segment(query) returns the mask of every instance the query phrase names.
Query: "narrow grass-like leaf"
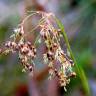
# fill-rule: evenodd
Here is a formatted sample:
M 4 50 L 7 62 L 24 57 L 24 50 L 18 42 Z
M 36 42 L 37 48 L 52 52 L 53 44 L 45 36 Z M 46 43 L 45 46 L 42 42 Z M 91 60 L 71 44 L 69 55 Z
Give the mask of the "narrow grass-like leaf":
M 65 41 L 67 47 L 70 53 L 70 55 L 73 60 L 74 61 L 77 73 L 82 83 L 82 85 L 86 94 L 86 96 L 90 96 L 90 91 L 87 78 L 83 69 L 83 68 L 78 66 L 73 54 L 71 50 L 70 46 L 67 35 L 65 31 L 64 26 L 61 22 L 61 21 L 57 19 L 59 18 L 54 17 L 56 21 L 57 24 L 61 30 L 63 37 Z
M 88 83 L 87 76 L 86 78 L 85 73 L 82 67 L 80 65 L 79 68 L 79 73 L 80 71 L 79 75 L 81 76 L 79 76 L 81 79 L 82 84 L 85 92 L 86 94 L 86 96 L 90 96 L 90 89 Z

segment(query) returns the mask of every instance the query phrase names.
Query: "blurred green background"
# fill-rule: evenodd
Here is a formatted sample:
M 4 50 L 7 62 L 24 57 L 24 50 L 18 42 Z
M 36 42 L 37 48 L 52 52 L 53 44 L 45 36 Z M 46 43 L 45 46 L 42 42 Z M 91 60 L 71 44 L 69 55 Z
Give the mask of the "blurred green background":
M 4 42 L 9 39 L 9 37 L 12 33 L 14 28 L 19 24 L 27 11 L 34 10 L 39 10 L 48 12 L 52 12 L 61 20 L 65 27 L 65 30 L 68 36 L 71 48 L 76 59 L 78 65 L 85 73 L 89 86 L 90 92 L 90 96 L 96 96 L 96 0 L 0 0 L 0 46 Z M 68 85 L 67 92 L 64 92 L 63 88 L 55 88 L 57 84 L 53 82 L 55 81 L 48 81 L 46 77 L 42 77 L 42 73 L 44 76 L 45 74 L 41 71 L 45 69 L 40 70 L 41 74 L 40 75 L 37 71 L 37 75 L 36 80 L 28 77 L 26 73 L 22 73 L 22 68 L 20 64 L 18 63 L 17 54 L 14 55 L 10 54 L 6 56 L 3 56 L 5 55 L 0 56 L 0 96 L 86 96 L 86 92 L 84 90 L 85 87 L 83 85 L 87 82 L 84 81 L 82 86 L 82 83 L 78 76 L 77 77 L 72 79 L 70 84 Z M 37 64 L 36 66 L 38 67 L 41 65 Z M 84 79 L 82 75 L 82 82 L 83 80 Z M 56 90 L 58 90 L 58 94 L 57 92 Z

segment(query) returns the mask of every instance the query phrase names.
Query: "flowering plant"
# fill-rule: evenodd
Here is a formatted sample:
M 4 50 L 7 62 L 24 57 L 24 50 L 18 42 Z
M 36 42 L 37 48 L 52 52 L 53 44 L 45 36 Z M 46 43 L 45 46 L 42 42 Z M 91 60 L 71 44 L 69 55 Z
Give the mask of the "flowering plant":
M 61 48 L 60 41 L 62 37 L 62 30 L 54 27 L 52 20 L 55 21 L 55 17 L 54 14 L 50 13 L 40 12 L 41 11 L 36 11 L 26 17 L 18 26 L 14 31 L 13 35 L 10 36 L 11 39 L 4 44 L 5 47 L 2 49 L 0 49 L 0 53 L 3 54 L 8 54 L 10 52 L 15 53 L 17 52 L 19 56 L 20 61 L 23 67 L 23 72 L 27 72 L 32 75 L 35 75 L 33 74 L 34 70 L 34 65 L 35 65 L 34 61 L 34 57 L 35 59 L 37 55 L 38 54 L 36 50 L 37 50 L 36 42 L 38 41 L 40 43 L 44 43 L 45 49 L 46 47 L 45 53 L 43 53 L 43 59 L 44 63 L 48 64 L 49 70 L 49 79 L 56 77 L 57 77 L 61 86 L 64 86 L 65 92 L 66 90 L 66 85 L 69 84 L 70 80 L 70 77 L 72 77 L 76 76 L 76 73 L 72 71 L 72 66 L 74 66 L 74 62 L 72 61 L 71 57 L 67 55 L 65 51 Z M 30 41 L 26 40 L 25 36 L 29 34 L 30 33 L 26 33 L 26 35 L 24 29 L 24 24 L 26 20 L 27 20 L 34 15 L 41 15 L 41 18 L 38 23 L 36 27 L 33 28 L 31 32 L 36 31 L 34 30 L 39 29 L 39 34 L 34 43 L 33 45 Z

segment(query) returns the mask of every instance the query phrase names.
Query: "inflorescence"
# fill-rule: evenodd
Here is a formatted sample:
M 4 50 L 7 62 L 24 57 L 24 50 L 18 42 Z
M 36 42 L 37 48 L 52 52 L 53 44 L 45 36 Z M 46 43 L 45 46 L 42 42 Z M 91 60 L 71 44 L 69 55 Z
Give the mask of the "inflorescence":
M 64 86 L 65 92 L 66 90 L 66 85 L 69 84 L 70 80 L 70 77 L 72 77 L 76 76 L 76 73 L 72 71 L 72 66 L 74 66 L 74 64 L 72 60 L 66 55 L 64 51 L 61 47 L 60 42 L 60 40 L 62 36 L 61 30 L 60 29 L 56 29 L 53 25 L 50 19 L 55 16 L 51 13 L 39 12 L 37 11 L 32 14 L 26 17 L 19 26 L 15 29 L 14 28 L 14 33 L 15 34 L 11 35 L 11 40 L 6 42 L 5 45 L 5 49 L 0 49 L 0 54 L 8 54 L 9 52 L 16 53 L 16 51 L 19 55 L 19 59 L 23 67 L 23 72 L 27 72 L 26 71 L 32 74 L 33 76 L 34 68 L 34 57 L 35 59 L 37 54 L 36 49 L 36 44 L 32 44 L 32 43 L 25 39 L 25 37 L 27 33 L 25 34 L 24 30 L 24 26 L 23 26 L 25 22 L 29 17 L 33 16 L 33 14 L 41 14 L 42 17 L 41 20 L 36 27 L 36 28 L 33 28 L 33 32 L 37 28 L 39 28 L 40 32 L 38 34 L 40 35 L 41 41 L 44 41 L 44 45 L 46 48 L 46 50 L 43 56 L 44 63 L 48 64 L 49 70 L 49 79 L 56 77 L 57 77 L 61 86 Z

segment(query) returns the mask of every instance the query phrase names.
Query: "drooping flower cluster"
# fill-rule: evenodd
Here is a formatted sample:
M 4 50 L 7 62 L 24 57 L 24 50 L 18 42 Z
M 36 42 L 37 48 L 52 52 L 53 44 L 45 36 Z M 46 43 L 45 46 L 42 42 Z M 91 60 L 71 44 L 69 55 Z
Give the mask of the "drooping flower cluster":
M 57 30 L 55 29 L 48 18 L 47 18 L 45 14 L 45 18 L 46 18 L 44 23 L 39 27 L 41 27 L 41 31 L 40 32 L 41 36 L 44 40 L 46 48 L 46 52 L 43 56 L 45 62 L 48 63 L 49 71 L 49 75 L 50 75 L 49 77 L 50 79 L 55 76 L 57 76 L 59 80 L 60 85 L 63 86 L 64 86 L 65 90 L 67 89 L 65 87 L 68 83 L 69 85 L 70 80 L 70 76 L 71 77 L 76 75 L 75 72 L 72 71 L 72 66 L 74 65 L 72 60 L 68 58 L 68 57 L 64 52 L 61 47 L 59 42 L 60 40 L 61 35 L 60 30 L 61 29 Z M 57 69 L 56 66 L 56 62 L 59 62 L 59 66 Z
M 43 55 L 44 63 L 48 64 L 49 70 L 49 79 L 54 78 L 56 75 L 58 78 L 59 82 L 62 87 L 63 85 L 65 90 L 67 89 L 65 88 L 68 83 L 69 85 L 70 79 L 70 77 L 72 77 L 76 75 L 74 71 L 73 73 L 72 67 L 74 64 L 72 60 L 66 55 L 64 51 L 61 47 L 60 43 L 61 35 L 62 37 L 61 31 L 60 29 L 56 29 L 53 25 L 50 19 L 53 15 L 50 13 L 40 12 L 36 12 L 36 14 L 41 14 L 42 16 L 43 22 L 38 24 L 36 27 L 37 29 L 39 26 L 40 31 L 41 32 L 37 34 L 40 34 L 40 38 L 42 38 L 42 42 L 43 40 L 46 48 L 46 49 L 45 53 Z M 31 44 L 31 42 L 25 40 L 25 36 L 26 34 L 24 33 L 23 24 L 28 18 L 28 16 L 26 20 L 26 17 L 18 28 L 14 30 L 14 34 L 10 37 L 13 39 L 5 43 L 6 50 L 5 51 L 6 53 L 10 52 L 15 53 L 13 52 L 18 52 L 19 54 L 19 58 L 21 63 L 23 67 L 23 71 L 27 71 L 33 73 L 34 67 L 34 59 L 36 56 L 36 50 L 35 46 Z M 0 48 L 0 53 L 2 53 L 2 51 Z M 31 14 L 29 17 L 32 16 Z
M 25 40 L 24 35 L 24 33 L 23 26 L 20 27 L 14 30 L 15 33 L 11 36 L 11 38 L 15 38 L 11 40 L 6 42 L 5 45 L 6 49 L 5 53 L 9 53 L 10 52 L 15 53 L 15 52 L 19 53 L 19 58 L 21 63 L 23 67 L 23 70 L 21 71 L 25 72 L 28 71 L 33 74 L 33 70 L 34 64 L 33 60 L 36 56 L 36 50 L 35 46 L 31 44 L 31 42 Z

